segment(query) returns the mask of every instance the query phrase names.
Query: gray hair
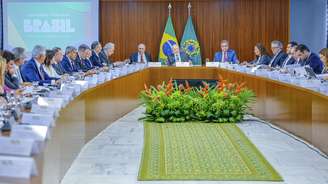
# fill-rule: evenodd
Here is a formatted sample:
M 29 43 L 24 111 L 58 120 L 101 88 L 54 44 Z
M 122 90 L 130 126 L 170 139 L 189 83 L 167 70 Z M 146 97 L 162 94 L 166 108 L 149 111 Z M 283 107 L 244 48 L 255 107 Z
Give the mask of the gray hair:
M 283 45 L 281 41 L 275 40 L 271 42 L 271 46 L 277 47 L 282 49 L 283 47 Z
M 32 51 L 32 57 L 35 58 L 36 58 L 41 55 L 45 55 L 46 53 L 46 48 L 45 47 L 40 45 L 36 45 L 36 47 L 35 45 Z
M 25 49 L 21 47 L 14 47 L 16 48 L 12 49 L 12 53 L 14 54 L 15 58 L 15 60 L 22 59 L 26 58 Z
M 229 45 L 229 41 L 227 40 L 223 40 L 219 43 L 221 44 L 225 43 L 225 44 Z
M 69 54 L 71 52 L 75 52 L 78 50 L 73 46 L 67 46 L 65 50 L 65 54 Z
M 138 46 L 138 47 L 142 46 L 146 47 L 147 46 L 143 43 L 139 43 Z
M 107 43 L 103 48 L 103 49 L 105 52 L 106 54 L 108 50 L 114 48 L 115 46 L 115 44 L 111 42 Z

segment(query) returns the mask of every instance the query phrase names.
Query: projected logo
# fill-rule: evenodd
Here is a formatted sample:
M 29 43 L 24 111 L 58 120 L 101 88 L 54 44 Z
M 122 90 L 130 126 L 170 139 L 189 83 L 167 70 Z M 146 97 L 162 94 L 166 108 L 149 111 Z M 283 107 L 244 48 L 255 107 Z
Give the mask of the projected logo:
M 24 32 L 27 33 L 33 32 L 35 33 L 44 32 L 51 33 L 51 32 L 55 33 L 60 32 L 67 33 L 71 33 L 75 32 L 75 28 L 71 26 L 71 20 L 69 19 L 54 19 L 50 20 L 34 19 L 24 19 Z

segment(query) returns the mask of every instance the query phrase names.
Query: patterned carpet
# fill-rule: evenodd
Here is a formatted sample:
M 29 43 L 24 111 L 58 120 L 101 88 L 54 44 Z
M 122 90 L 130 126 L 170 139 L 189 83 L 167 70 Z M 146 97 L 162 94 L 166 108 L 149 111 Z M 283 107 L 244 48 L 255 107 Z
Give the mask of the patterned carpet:
M 154 123 L 145 123 L 145 137 L 143 154 L 138 179 L 143 181 L 150 180 L 228 180 L 251 181 L 282 181 L 282 179 L 257 149 L 241 131 L 235 124 L 220 124 L 198 123 L 166 123 L 162 124 Z

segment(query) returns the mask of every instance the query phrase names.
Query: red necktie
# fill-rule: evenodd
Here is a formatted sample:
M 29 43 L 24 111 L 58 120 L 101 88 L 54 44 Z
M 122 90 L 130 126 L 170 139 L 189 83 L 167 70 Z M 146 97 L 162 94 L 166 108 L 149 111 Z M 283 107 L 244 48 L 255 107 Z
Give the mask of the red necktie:
M 224 62 L 228 62 L 228 59 L 227 52 L 224 52 Z
M 141 63 L 144 63 L 144 58 L 142 53 L 141 56 Z

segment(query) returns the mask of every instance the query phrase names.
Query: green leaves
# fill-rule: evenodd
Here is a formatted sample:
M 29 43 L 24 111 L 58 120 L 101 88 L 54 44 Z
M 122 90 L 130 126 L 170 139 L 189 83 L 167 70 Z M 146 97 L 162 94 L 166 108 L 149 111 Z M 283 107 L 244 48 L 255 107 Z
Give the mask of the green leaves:
M 235 123 L 242 120 L 242 118 L 248 108 L 248 104 L 254 100 L 255 96 L 253 92 L 237 84 L 226 83 L 223 85 L 214 87 L 210 87 L 205 83 L 203 83 L 204 87 L 196 88 L 190 88 L 186 81 L 186 87 L 175 84 L 174 85 L 171 79 L 166 85 L 164 81 L 161 86 L 147 88 L 145 84 L 145 90 L 140 93 L 140 99 L 146 108 L 145 115 L 142 119 L 148 121 L 161 123 L 168 122 L 175 122 L 198 121 L 221 123 Z

